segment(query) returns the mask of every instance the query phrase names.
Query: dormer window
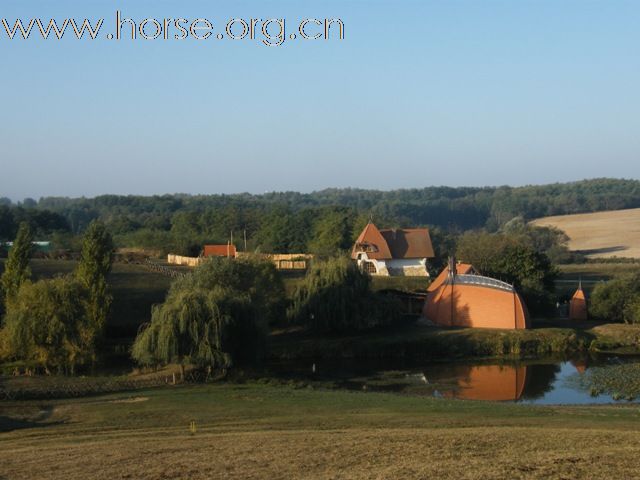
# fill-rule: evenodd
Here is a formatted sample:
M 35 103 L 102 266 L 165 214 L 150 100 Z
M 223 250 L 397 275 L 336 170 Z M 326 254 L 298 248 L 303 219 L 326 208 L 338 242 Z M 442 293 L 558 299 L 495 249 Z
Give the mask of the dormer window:
M 368 243 L 360 243 L 356 245 L 356 249 L 359 251 L 367 253 L 375 253 L 379 251 L 379 250 L 376 245 L 375 245 Z

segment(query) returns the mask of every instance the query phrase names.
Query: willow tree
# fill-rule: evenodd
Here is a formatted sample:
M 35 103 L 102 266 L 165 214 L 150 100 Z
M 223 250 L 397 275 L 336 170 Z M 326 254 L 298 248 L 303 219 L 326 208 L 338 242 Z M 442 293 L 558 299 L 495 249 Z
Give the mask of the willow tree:
M 315 330 L 330 331 L 358 330 L 390 323 L 398 318 L 400 308 L 393 300 L 371 291 L 371 277 L 359 269 L 354 262 L 345 257 L 336 257 L 323 262 L 316 262 L 308 272 L 303 282 L 295 291 L 292 305 L 288 312 L 289 319 L 294 323 L 305 325 Z
M 132 348 L 132 357 L 143 365 L 158 365 L 172 363 L 202 367 L 223 368 L 234 364 L 255 361 L 263 355 L 268 321 L 277 313 L 284 298 L 282 283 L 272 264 L 249 259 L 245 260 L 212 259 L 197 268 L 189 275 L 174 281 L 163 304 L 153 307 L 151 322 L 137 337 Z
M 200 367 L 224 368 L 231 366 L 233 346 L 229 344 L 228 329 L 233 323 L 246 316 L 254 316 L 248 295 L 240 295 L 230 290 L 216 287 L 212 290 L 180 291 L 171 296 L 162 304 L 153 307 L 151 323 L 137 336 L 132 349 L 132 357 L 142 364 L 153 365 L 176 363 L 182 366 L 193 365 Z
M 5 308 L 17 295 L 21 285 L 30 278 L 31 274 L 29 263 L 33 248 L 33 238 L 31 230 L 29 226 L 26 222 L 22 222 L 19 227 L 17 235 L 9 252 L 4 271 L 0 280 L 4 297 Z
M 24 283 L 8 307 L 3 331 L 9 356 L 14 359 L 26 361 L 42 368 L 46 371 L 56 370 L 65 373 L 73 373 L 76 367 L 87 362 L 93 356 L 92 341 L 92 329 L 85 308 L 86 290 L 73 276 Z
M 112 298 L 108 288 L 107 277 L 112 267 L 114 246 L 112 238 L 102 223 L 93 220 L 84 234 L 80 259 L 75 275 L 78 280 L 88 291 L 86 303 L 86 309 L 89 320 L 89 326 L 91 330 L 92 340 L 95 342 L 103 331 L 111 304 Z

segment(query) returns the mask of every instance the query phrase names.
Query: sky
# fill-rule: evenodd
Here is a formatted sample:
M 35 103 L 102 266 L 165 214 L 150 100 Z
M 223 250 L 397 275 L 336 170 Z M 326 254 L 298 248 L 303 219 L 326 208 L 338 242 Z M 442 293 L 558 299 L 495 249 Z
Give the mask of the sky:
M 48 18 L 105 19 L 98 39 L 77 41 L 69 30 L 62 40 L 43 40 L 36 29 L 28 40 L 10 40 L 0 24 L 0 197 L 91 196 L 102 194 L 227 193 L 295 190 L 305 192 L 331 187 L 390 189 L 439 185 L 462 186 L 541 184 L 597 177 L 640 178 L 640 2 L 633 0 L 227 0 L 43 1 L 1 0 L 0 17 L 12 26 L 16 19 Z M 276 47 L 265 46 L 260 39 L 215 38 L 232 18 L 284 18 L 288 36 L 304 18 L 340 18 L 344 23 L 344 40 L 288 40 Z M 114 29 L 116 10 L 139 23 L 146 18 L 206 18 L 214 24 L 214 35 L 206 40 L 106 39 Z

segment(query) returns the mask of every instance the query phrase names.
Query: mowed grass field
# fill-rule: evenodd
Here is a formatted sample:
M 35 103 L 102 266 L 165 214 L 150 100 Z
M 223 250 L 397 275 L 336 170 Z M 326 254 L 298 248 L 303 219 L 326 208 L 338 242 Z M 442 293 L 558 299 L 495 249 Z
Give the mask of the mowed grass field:
M 40 478 L 74 480 L 99 479 L 289 479 L 293 478 L 328 479 L 518 479 L 522 478 L 565 479 L 640 478 L 640 409 L 636 406 L 549 407 L 425 398 L 378 393 L 296 389 L 287 386 L 218 384 L 167 388 L 138 392 L 133 396 L 121 394 L 66 401 L 3 403 L 0 408 L 0 477 L 15 480 Z M 190 422 L 195 421 L 196 431 L 191 433 Z
M 553 226 L 563 231 L 570 237 L 569 248 L 574 251 L 580 251 L 590 258 L 624 257 L 635 258 L 640 258 L 640 208 L 623 210 L 572 215 L 548 217 L 535 220 L 531 223 L 540 226 Z

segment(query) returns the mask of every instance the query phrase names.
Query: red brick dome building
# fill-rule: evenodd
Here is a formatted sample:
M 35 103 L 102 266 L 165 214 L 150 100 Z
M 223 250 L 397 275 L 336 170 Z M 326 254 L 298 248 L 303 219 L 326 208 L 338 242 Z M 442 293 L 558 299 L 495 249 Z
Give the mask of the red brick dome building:
M 425 317 L 437 325 L 448 327 L 495 328 L 502 329 L 524 329 L 530 327 L 528 311 L 522 299 L 512 285 L 495 279 L 475 274 L 458 274 L 456 264 L 452 261 L 446 271 L 446 278 L 429 291 L 423 311 Z M 473 271 L 471 266 L 464 266 L 463 270 Z

